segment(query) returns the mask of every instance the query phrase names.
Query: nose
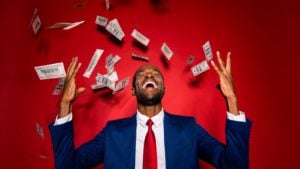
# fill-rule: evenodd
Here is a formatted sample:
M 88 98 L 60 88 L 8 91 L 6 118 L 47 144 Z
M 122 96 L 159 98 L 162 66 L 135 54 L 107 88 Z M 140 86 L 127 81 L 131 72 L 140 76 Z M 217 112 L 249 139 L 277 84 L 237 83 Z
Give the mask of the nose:
M 153 73 L 151 72 L 147 72 L 146 74 L 146 78 L 152 78 L 153 77 Z

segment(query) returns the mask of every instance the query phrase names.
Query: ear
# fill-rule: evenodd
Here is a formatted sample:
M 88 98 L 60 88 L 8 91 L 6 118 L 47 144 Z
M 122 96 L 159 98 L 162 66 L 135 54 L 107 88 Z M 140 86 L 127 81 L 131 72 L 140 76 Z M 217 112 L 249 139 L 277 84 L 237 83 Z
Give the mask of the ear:
M 135 90 L 134 88 L 131 88 L 131 93 L 134 97 L 136 95 Z

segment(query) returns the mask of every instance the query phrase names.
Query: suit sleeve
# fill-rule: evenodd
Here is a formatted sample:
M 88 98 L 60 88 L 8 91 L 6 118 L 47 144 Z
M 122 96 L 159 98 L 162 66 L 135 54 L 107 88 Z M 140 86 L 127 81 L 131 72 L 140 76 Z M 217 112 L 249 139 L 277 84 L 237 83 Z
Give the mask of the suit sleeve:
M 227 120 L 226 125 L 226 143 L 225 145 L 209 135 L 204 129 L 197 125 L 197 142 L 198 154 L 199 158 L 206 161 L 214 166 L 219 169 L 249 169 L 249 139 L 250 133 L 251 123 L 248 119 L 245 123 Z
M 49 125 L 50 135 L 51 133 L 54 154 L 55 162 L 55 169 L 80 169 L 91 168 L 102 162 L 104 157 L 104 141 L 105 129 L 102 130 L 95 138 L 88 142 L 82 145 L 76 149 L 74 147 L 74 138 L 72 121 L 66 123 L 62 125 L 54 126 L 51 124 Z

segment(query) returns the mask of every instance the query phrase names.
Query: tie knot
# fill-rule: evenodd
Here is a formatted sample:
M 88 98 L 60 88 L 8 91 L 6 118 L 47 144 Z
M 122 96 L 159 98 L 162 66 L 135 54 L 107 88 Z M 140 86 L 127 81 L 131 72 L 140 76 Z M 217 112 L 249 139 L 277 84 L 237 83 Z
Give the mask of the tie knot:
M 154 124 L 152 120 L 150 119 L 149 119 L 146 124 L 147 124 L 148 127 L 152 127 L 153 123 Z

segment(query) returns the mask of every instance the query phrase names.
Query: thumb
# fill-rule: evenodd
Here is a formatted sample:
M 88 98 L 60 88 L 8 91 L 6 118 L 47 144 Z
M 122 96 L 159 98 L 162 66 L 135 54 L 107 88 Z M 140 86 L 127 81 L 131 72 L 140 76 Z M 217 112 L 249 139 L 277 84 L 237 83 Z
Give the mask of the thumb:
M 75 97 L 77 97 L 87 89 L 83 87 L 79 87 L 81 88 L 76 89 L 76 92 Z

